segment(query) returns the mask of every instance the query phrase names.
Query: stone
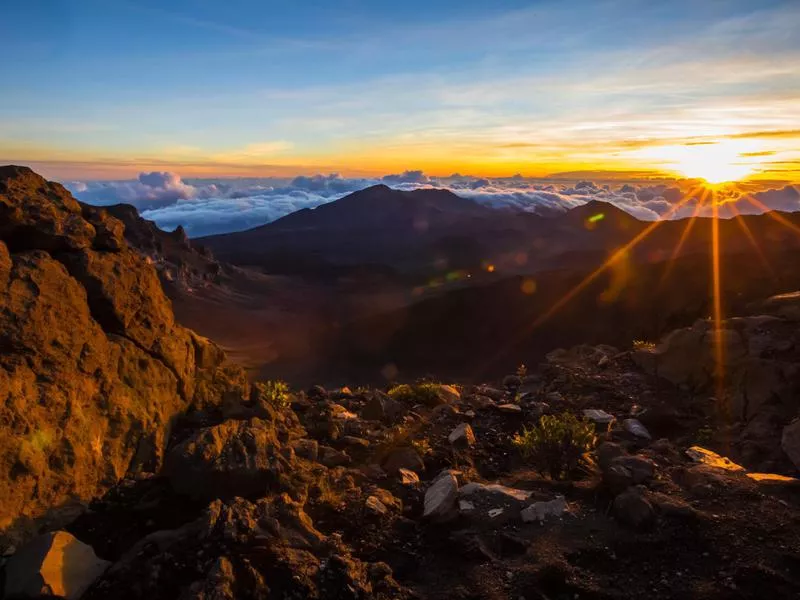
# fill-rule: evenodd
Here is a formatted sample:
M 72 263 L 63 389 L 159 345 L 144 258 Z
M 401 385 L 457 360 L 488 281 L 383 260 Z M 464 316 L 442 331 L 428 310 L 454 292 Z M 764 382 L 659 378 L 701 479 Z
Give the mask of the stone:
M 236 496 L 255 498 L 265 495 L 268 489 L 277 486 L 281 475 L 292 471 L 292 460 L 283 456 L 273 425 L 255 417 L 247 421 L 230 420 L 215 426 L 198 430 L 170 451 L 165 463 L 164 474 L 176 492 L 187 495 L 197 500 L 209 501 L 217 498 L 228 499 Z
M 529 498 L 531 492 L 508 487 L 498 484 L 484 484 L 476 482 L 470 482 L 460 488 L 459 492 L 461 496 L 474 496 L 477 498 L 482 498 L 492 496 L 514 501 L 519 502 L 523 502 Z
M 379 499 L 374 496 L 369 496 L 365 502 L 366 509 L 375 514 L 380 515 L 385 515 L 389 513 L 389 511 L 385 504 L 382 503 Z
M 622 423 L 624 430 L 636 437 L 647 440 L 653 439 L 650 433 L 638 419 L 628 418 L 629 419 L 624 419 Z
M 645 529 L 652 525 L 655 520 L 655 511 L 653 506 L 650 501 L 646 498 L 644 489 L 640 486 L 629 488 L 615 498 L 612 508 L 614 516 L 621 524 L 637 529 Z
M 292 446 L 297 456 L 301 457 L 308 460 L 316 462 L 319 456 L 319 444 L 316 440 L 310 439 L 299 439 Z
M 351 463 L 351 457 L 346 452 L 338 450 L 329 446 L 320 446 L 321 453 L 320 462 L 325 466 L 331 468 L 347 465 Z
M 451 520 L 457 516 L 458 512 L 457 508 L 458 494 L 458 482 L 454 473 L 449 470 L 445 470 L 439 475 L 425 493 L 424 502 L 424 510 L 423 517 L 436 522 L 445 522 Z
M 417 485 L 420 481 L 419 476 L 413 471 L 404 468 L 400 468 L 397 473 L 401 484 L 406 485 Z
M 781 447 L 784 452 L 789 458 L 797 469 L 800 469 L 800 419 L 797 419 L 784 428 L 781 437 Z
M 583 411 L 583 416 L 587 419 L 599 425 L 607 425 L 611 423 L 615 420 L 614 416 L 600 409 L 587 409 Z
M 361 418 L 366 420 L 381 421 L 387 423 L 393 422 L 401 416 L 404 410 L 403 405 L 382 392 L 375 392 L 361 411 Z
M 567 504 L 564 496 L 558 496 L 550 501 L 545 501 L 533 503 L 528 507 L 521 511 L 521 517 L 524 522 L 540 522 L 544 521 L 549 517 L 561 517 L 567 509 Z
M 345 444 L 354 448 L 370 448 L 370 442 L 366 439 L 360 437 L 347 435 L 347 436 L 342 437 L 341 441 Z
M 735 463 L 726 457 L 724 457 L 710 450 L 697 446 L 693 446 L 686 450 L 686 455 L 696 463 L 702 464 L 714 468 L 732 472 L 744 471 L 744 467 Z
M 475 506 L 472 502 L 462 499 L 458 501 L 458 505 L 459 511 L 462 514 L 468 515 L 475 511 Z
M 448 437 L 449 443 L 456 447 L 465 448 L 472 446 L 476 443 L 475 436 L 471 426 L 466 423 L 462 423 L 453 430 Z
M 6 568 L 5 598 L 38 598 L 43 595 L 62 597 L 68 600 L 78 600 L 99 576 L 108 568 L 111 563 L 98 558 L 92 548 L 65 531 L 58 531 L 36 537 L 19 549 L 17 553 L 9 559 Z
M 474 395 L 467 396 L 464 401 L 466 404 L 477 410 L 484 410 L 489 409 L 495 407 L 495 401 L 491 398 L 485 395 L 472 394 Z
M 652 460 L 644 457 L 635 456 L 623 456 L 613 459 L 611 465 L 614 466 L 620 466 L 626 469 L 631 475 L 632 480 L 634 484 L 638 484 L 643 483 L 654 477 L 656 466 Z
M 625 455 L 625 451 L 619 444 L 611 442 L 603 442 L 595 451 L 600 469 L 604 470 L 608 469 L 615 458 Z
M 497 409 L 501 412 L 509 414 L 522 414 L 522 409 L 519 405 L 508 403 L 505 404 L 497 405 Z
M 422 459 L 417 452 L 417 451 L 410 447 L 404 447 L 393 450 L 384 461 L 382 466 L 387 473 L 392 474 L 396 474 L 401 469 L 406 469 L 416 473 L 420 473 L 424 471 L 425 465 Z

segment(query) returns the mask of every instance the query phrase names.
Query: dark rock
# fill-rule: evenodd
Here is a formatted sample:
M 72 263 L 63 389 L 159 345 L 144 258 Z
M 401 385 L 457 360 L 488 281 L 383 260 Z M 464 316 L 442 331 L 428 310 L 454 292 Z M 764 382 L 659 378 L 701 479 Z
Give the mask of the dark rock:
M 629 488 L 615 498 L 613 505 L 613 513 L 615 518 L 622 524 L 637 529 L 645 529 L 651 526 L 655 520 L 655 511 L 653 506 L 647 498 L 643 487 L 638 486 Z
M 416 451 L 410 447 L 399 448 L 391 452 L 384 461 L 382 465 L 385 471 L 390 474 L 396 474 L 401 469 L 407 469 L 414 472 L 419 473 L 423 472 L 425 468 L 424 462 Z

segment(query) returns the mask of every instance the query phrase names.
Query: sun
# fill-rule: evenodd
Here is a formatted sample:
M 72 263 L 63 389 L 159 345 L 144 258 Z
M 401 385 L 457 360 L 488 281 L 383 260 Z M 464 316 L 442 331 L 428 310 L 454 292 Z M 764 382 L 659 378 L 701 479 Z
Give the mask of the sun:
M 640 157 L 644 157 L 653 160 L 666 170 L 675 172 L 685 177 L 693 179 L 701 179 L 710 184 L 718 184 L 738 181 L 746 178 L 758 170 L 758 153 L 747 140 L 722 140 L 714 141 L 690 142 L 684 144 L 659 146 L 647 149 L 638 153 Z
M 677 158 L 675 168 L 687 177 L 702 179 L 711 184 L 717 184 L 738 181 L 753 173 L 754 169 L 752 164 L 745 162 L 739 152 L 725 144 L 714 143 L 688 146 L 682 146 Z

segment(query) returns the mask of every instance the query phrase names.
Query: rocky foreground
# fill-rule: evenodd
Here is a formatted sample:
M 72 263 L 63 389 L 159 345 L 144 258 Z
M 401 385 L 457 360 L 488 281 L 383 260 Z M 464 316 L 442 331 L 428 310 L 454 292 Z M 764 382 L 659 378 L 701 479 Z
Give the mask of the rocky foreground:
M 791 295 L 766 302 L 756 314 L 724 323 L 725 388 L 715 386 L 711 326 L 706 320 L 672 334 L 657 344 L 637 343 L 630 349 L 584 346 L 552 353 L 544 364 L 486 385 L 461 387 L 432 382 L 385 388 L 291 391 L 278 382 L 249 383 L 213 344 L 176 325 L 152 264 L 125 240 L 122 223 L 104 212 L 80 205 L 61 188 L 22 168 L 0 170 L 1 333 L 0 408 L 0 581 L 6 597 L 58 596 L 91 599 L 323 599 L 790 598 L 800 596 L 800 433 L 797 367 L 800 363 L 800 298 Z M 558 471 L 526 454 L 517 434 L 571 414 L 588 428 L 590 439 L 575 464 Z

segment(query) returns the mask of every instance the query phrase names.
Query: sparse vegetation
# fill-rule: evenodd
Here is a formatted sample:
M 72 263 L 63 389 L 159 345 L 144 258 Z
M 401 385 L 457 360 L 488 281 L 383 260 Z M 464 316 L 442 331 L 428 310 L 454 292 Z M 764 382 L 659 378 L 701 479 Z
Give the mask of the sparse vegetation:
M 280 380 L 269 380 L 264 382 L 258 382 L 254 384 L 258 395 L 270 405 L 278 407 L 288 407 L 291 402 L 290 390 L 288 384 Z
M 418 454 L 423 458 L 429 455 L 433 454 L 433 450 L 427 438 L 422 438 L 420 439 L 416 439 L 411 442 L 411 445 Z
M 390 389 L 388 393 L 391 398 L 400 402 L 411 404 L 424 404 L 428 406 L 433 406 L 439 403 L 440 396 L 438 390 L 438 384 L 426 382 L 425 383 L 409 384 L 399 384 Z
M 640 351 L 647 351 L 649 352 L 655 350 L 656 346 L 657 345 L 653 342 L 645 340 L 637 339 L 633 341 L 633 349 Z
M 546 415 L 541 417 L 539 424 L 529 428 L 525 428 L 515 436 L 512 443 L 519 451 L 524 459 L 534 465 L 541 471 L 547 473 L 554 479 L 560 479 L 576 469 L 582 456 L 595 446 L 595 434 L 594 425 L 590 422 L 576 417 L 568 412 L 557 415 Z

